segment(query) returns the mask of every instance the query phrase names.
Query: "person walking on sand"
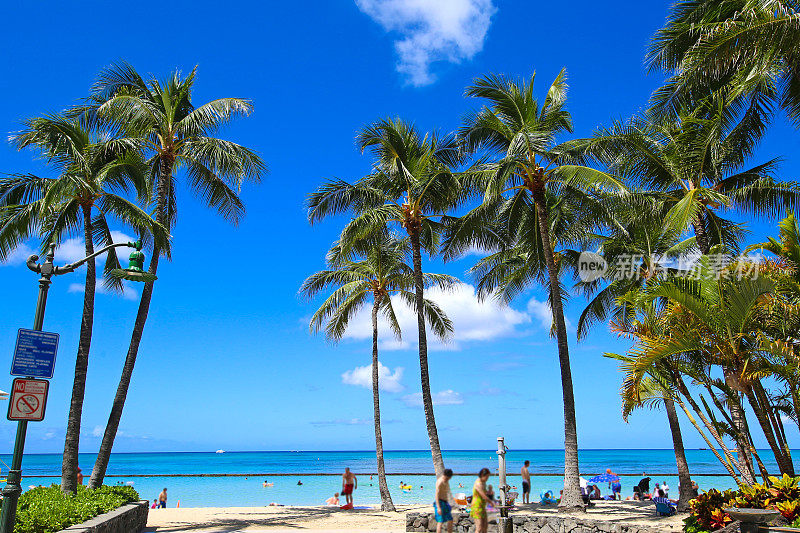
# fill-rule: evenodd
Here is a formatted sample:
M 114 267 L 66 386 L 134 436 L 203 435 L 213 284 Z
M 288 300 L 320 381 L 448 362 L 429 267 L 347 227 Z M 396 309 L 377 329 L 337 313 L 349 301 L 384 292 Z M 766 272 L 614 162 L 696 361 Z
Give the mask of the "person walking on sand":
M 531 487 L 529 467 L 530 465 L 530 461 L 525 459 L 524 464 L 521 470 L 522 484 L 523 500 L 523 504 L 530 504 L 530 493 Z
M 482 468 L 473 486 L 472 502 L 470 515 L 473 519 L 476 527 L 475 533 L 487 533 L 488 527 L 488 521 L 486 509 L 487 501 L 489 501 L 486 491 L 486 482 L 490 476 L 490 470 L 487 468 Z
M 357 489 L 357 477 L 350 470 L 347 466 L 344 473 L 342 477 L 342 489 L 341 494 L 345 496 L 346 504 L 353 504 L 353 491 Z
M 167 488 L 163 488 L 162 492 L 160 493 L 158 498 L 159 504 L 159 508 L 166 508 L 167 506 Z
M 443 471 L 443 475 L 437 481 L 435 487 L 435 496 L 434 507 L 437 526 L 436 532 L 441 533 L 443 525 L 447 523 L 447 532 L 452 533 L 453 529 L 453 520 L 450 503 L 450 489 L 449 482 L 453 475 L 453 471 L 448 468 Z

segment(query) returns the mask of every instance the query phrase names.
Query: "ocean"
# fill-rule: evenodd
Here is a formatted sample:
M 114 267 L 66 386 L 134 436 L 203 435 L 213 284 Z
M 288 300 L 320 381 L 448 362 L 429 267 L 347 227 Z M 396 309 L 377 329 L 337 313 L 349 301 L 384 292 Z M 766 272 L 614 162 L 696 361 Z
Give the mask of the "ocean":
M 320 505 L 341 488 L 341 473 L 346 466 L 358 475 L 359 483 L 355 496 L 356 504 L 380 504 L 377 483 L 375 453 L 368 451 L 278 451 L 213 453 L 201 452 L 121 453 L 112 455 L 105 484 L 131 484 L 143 498 L 153 500 L 164 487 L 168 488 L 169 506 L 193 507 L 226 506 L 261 506 L 273 503 L 289 505 Z M 667 482 L 675 495 L 678 485 L 674 455 L 671 450 L 581 450 L 579 456 L 581 473 L 585 477 L 604 472 L 608 467 L 622 476 L 623 496 L 628 496 L 644 473 L 653 478 L 651 484 Z M 385 456 L 389 487 L 395 504 L 416 504 L 430 502 L 434 479 L 430 451 L 386 451 Z M 511 485 L 521 485 L 518 474 L 524 460 L 531 460 L 533 499 L 546 490 L 560 491 L 563 460 L 563 450 L 509 450 L 506 457 Z M 496 475 L 498 464 L 495 451 L 445 451 L 445 464 L 456 473 L 451 485 L 453 493 L 468 492 L 474 480 L 474 473 L 486 466 Z M 734 484 L 709 450 L 686 450 L 690 468 L 701 488 L 734 488 Z M 60 482 L 61 454 L 26 454 L 23 463 L 23 489 Z M 79 462 L 87 481 L 95 459 L 95 454 L 81 454 Z M 11 459 L 9 455 L 0 455 L 4 476 Z M 767 469 L 777 473 L 775 464 L 767 461 Z M 400 484 L 413 486 L 410 490 L 400 490 Z M 497 479 L 494 475 L 488 483 L 496 485 Z M 761 455 L 766 460 L 771 454 L 767 452 Z M 265 480 L 274 485 L 264 487 Z

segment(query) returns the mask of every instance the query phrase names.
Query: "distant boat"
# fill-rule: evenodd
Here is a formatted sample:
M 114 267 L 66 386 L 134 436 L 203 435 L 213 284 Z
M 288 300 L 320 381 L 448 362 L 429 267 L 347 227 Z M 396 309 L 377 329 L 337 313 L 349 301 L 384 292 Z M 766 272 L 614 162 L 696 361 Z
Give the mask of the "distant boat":
M 220 449 L 215 452 L 215 453 L 220 454 L 226 453 L 226 451 L 222 449 Z

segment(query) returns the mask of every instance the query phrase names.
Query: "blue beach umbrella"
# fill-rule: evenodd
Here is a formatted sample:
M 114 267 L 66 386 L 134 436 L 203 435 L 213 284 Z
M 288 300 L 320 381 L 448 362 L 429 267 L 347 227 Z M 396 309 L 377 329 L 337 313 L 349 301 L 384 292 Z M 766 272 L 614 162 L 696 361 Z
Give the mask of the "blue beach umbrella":
M 614 483 L 619 481 L 619 477 L 616 475 L 605 473 L 593 477 L 589 479 L 589 483 Z

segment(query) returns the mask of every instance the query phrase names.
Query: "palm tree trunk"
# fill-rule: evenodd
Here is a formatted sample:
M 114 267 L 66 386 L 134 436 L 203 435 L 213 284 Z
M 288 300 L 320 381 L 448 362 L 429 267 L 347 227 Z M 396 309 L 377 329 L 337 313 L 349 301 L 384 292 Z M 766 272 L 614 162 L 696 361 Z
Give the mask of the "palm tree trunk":
M 746 469 L 742 465 L 739 459 L 734 457 L 715 427 L 705 416 L 697 403 L 694 399 L 683 381 L 676 372 L 673 372 L 673 381 L 676 385 L 678 390 L 683 396 L 703 423 L 718 445 L 725 455 L 725 460 L 720 456 L 714 447 L 709 444 L 710 448 L 723 466 L 727 469 L 733 478 L 739 483 L 739 476 L 737 476 L 730 465 L 734 466 L 744 476 Z M 707 438 L 695 421 L 690 415 L 690 419 L 703 437 Z M 679 402 L 686 413 L 690 412 Z
M 386 479 L 380 417 L 379 380 L 378 337 L 378 310 L 380 301 L 376 296 L 372 311 L 373 342 L 372 351 L 372 372 L 374 419 L 374 425 L 376 444 L 376 453 L 379 489 L 382 504 L 381 509 L 384 511 L 390 511 L 394 512 L 395 510 Z
M 679 396 L 675 396 L 675 400 L 682 409 L 689 420 L 706 443 L 708 445 L 708 449 L 713 453 L 723 467 L 728 471 L 729 475 L 733 478 L 737 485 L 740 484 L 740 478 L 736 473 L 730 461 L 726 460 L 727 456 L 724 459 L 717 450 L 691 413 Z
M 745 414 L 739 399 L 739 393 L 736 393 L 736 401 L 730 402 L 730 412 L 736 437 L 737 456 L 747 472 L 742 472 L 745 482 L 749 484 L 755 483 L 755 474 L 749 445 L 751 437 L 747 428 Z
M 577 431 L 574 395 L 569 355 L 568 340 L 561 296 L 559 289 L 559 280 L 549 233 L 549 222 L 547 208 L 543 189 L 533 193 L 550 286 L 550 300 L 556 332 L 561 378 L 564 412 L 565 455 L 564 490 L 559 507 L 559 511 L 585 510 L 580 491 Z
M 90 348 L 92 338 L 94 302 L 96 286 L 96 265 L 94 258 L 87 261 L 87 266 L 84 295 L 83 309 L 70 406 L 67 425 L 62 463 L 62 471 L 61 488 L 62 492 L 74 494 L 77 489 L 77 475 L 80 434 L 80 430 Z M 86 257 L 94 253 L 92 231 L 91 206 L 82 206 Z
M 665 398 L 664 401 L 671 432 L 679 480 L 679 498 L 677 504 L 677 509 L 682 512 L 689 510 L 689 502 L 693 497 L 691 478 L 688 463 L 685 454 L 684 446 L 678 417 L 674 402 L 671 398 Z
M 89 488 L 99 488 L 103 483 L 114 442 L 119 426 L 142 336 L 148 315 L 154 286 L 154 282 L 147 282 L 144 287 L 136 317 L 128 351 L 107 424 L 89 484 Z M 162 156 L 159 180 L 157 188 L 156 221 L 163 226 L 168 227 L 167 212 L 167 202 L 171 178 L 172 162 Z M 154 276 L 157 272 L 158 262 L 160 254 L 160 249 L 157 244 L 153 250 L 153 254 L 148 272 Z
M 427 354 L 427 343 L 423 301 L 423 275 L 421 261 L 421 249 L 418 229 L 409 229 L 410 238 L 412 249 L 417 320 L 418 324 L 418 341 L 422 398 L 434 469 L 437 477 L 442 476 L 444 469 L 444 464 L 440 447 L 431 394 Z
M 703 212 L 701 211 L 696 219 L 692 223 L 695 234 L 697 245 L 703 255 L 708 255 L 710 252 L 711 246 L 705 226 L 705 218 Z
M 772 426 L 764 410 L 768 407 L 768 400 L 755 392 L 751 387 L 746 393 L 746 395 L 758 422 L 774 455 L 781 474 L 786 474 L 794 477 L 794 470 L 791 456 L 787 457 L 784 451 L 778 443 Z

